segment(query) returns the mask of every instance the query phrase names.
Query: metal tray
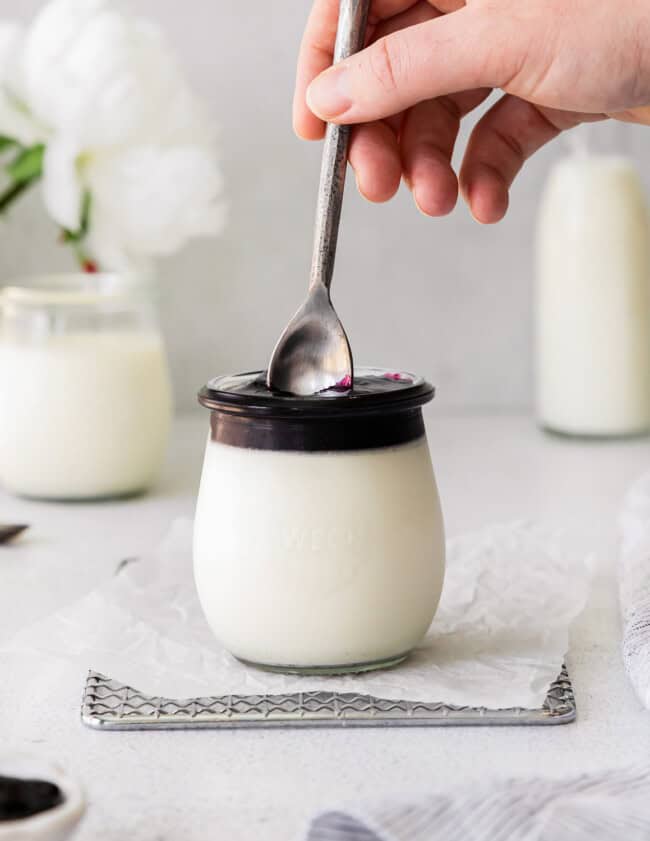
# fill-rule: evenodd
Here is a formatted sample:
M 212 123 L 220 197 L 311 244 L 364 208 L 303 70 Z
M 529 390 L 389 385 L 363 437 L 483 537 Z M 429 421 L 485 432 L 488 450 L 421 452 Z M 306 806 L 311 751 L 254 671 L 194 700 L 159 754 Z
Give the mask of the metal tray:
M 543 706 L 538 709 L 494 709 L 452 706 L 442 703 L 430 703 L 389 700 L 351 693 L 308 692 L 283 695 L 229 695 L 177 700 L 147 695 L 96 672 L 90 671 L 85 684 L 81 713 L 83 723 L 89 727 L 104 730 L 125 730 L 272 727 L 347 727 L 489 725 L 553 725 L 570 723 L 576 719 L 575 699 L 567 670 L 564 666 L 559 676 L 551 686 Z

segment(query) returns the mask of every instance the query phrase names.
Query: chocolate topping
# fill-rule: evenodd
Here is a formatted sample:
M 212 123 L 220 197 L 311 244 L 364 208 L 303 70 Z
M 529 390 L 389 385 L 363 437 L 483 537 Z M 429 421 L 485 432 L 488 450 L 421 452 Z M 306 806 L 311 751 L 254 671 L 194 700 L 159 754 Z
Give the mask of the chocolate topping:
M 212 410 L 211 421 L 212 440 L 233 446 L 255 449 L 299 451 L 330 451 L 371 449 L 404 444 L 422 437 L 425 431 L 420 407 L 433 398 L 434 390 L 430 384 L 411 374 L 375 369 L 361 369 L 355 375 L 352 387 L 332 389 L 317 395 L 301 397 L 271 392 L 266 385 L 264 371 L 220 377 L 209 382 L 199 395 L 201 404 Z

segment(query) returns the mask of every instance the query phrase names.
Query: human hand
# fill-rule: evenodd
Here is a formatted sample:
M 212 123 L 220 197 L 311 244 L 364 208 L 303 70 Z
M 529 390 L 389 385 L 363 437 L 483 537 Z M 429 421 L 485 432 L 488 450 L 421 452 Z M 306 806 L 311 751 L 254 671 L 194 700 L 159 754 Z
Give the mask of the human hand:
M 431 216 L 446 215 L 455 207 L 459 187 L 477 221 L 486 223 L 498 222 L 507 210 L 509 188 L 527 158 L 558 134 L 583 122 L 613 118 L 650 125 L 650 11 L 646 0 L 438 0 L 372 0 L 366 49 L 331 68 L 338 15 L 338 0 L 315 0 L 300 50 L 294 102 L 294 129 L 303 139 L 321 139 L 326 121 L 355 124 L 348 156 L 362 194 L 371 201 L 386 201 L 394 195 L 403 176 L 422 212 Z M 450 165 L 461 119 L 483 102 L 495 87 L 505 94 L 477 123 L 470 136 L 458 177 Z

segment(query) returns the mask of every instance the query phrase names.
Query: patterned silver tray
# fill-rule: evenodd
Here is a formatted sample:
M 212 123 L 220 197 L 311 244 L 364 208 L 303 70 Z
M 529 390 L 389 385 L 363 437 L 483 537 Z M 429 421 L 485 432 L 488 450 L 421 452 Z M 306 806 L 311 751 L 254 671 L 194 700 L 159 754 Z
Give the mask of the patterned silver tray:
M 445 704 L 387 700 L 351 693 L 308 692 L 285 695 L 230 695 L 178 700 L 149 696 L 93 671 L 88 674 L 83 697 L 81 715 L 83 723 L 90 727 L 105 730 L 265 727 L 447 726 L 456 725 L 550 725 L 571 723 L 576 718 L 576 707 L 572 686 L 565 666 L 558 678 L 551 686 L 543 706 L 538 709 L 495 709 L 450 706 Z

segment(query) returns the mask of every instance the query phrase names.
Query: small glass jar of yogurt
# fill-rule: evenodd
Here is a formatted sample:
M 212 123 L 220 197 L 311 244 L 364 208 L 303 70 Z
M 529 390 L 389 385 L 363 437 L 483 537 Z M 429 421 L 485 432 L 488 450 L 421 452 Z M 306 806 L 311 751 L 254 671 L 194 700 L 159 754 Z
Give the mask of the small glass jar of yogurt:
M 224 647 L 243 662 L 278 671 L 328 674 L 363 671 L 398 664 L 420 642 L 430 626 L 439 601 L 444 573 L 444 528 L 425 431 L 421 406 L 433 398 L 433 388 L 419 377 L 366 368 L 356 372 L 352 390 L 333 391 L 307 398 L 269 393 L 261 372 L 213 379 L 200 393 L 200 402 L 211 410 L 211 422 L 195 520 L 194 565 L 198 594 L 208 622 Z
M 73 274 L 36 277 L 13 283 L 0 291 L 0 484 L 19 495 L 62 500 L 78 500 L 120 496 L 143 491 L 154 481 L 165 455 L 171 416 L 171 392 L 166 355 L 159 328 L 150 281 L 136 276 Z

